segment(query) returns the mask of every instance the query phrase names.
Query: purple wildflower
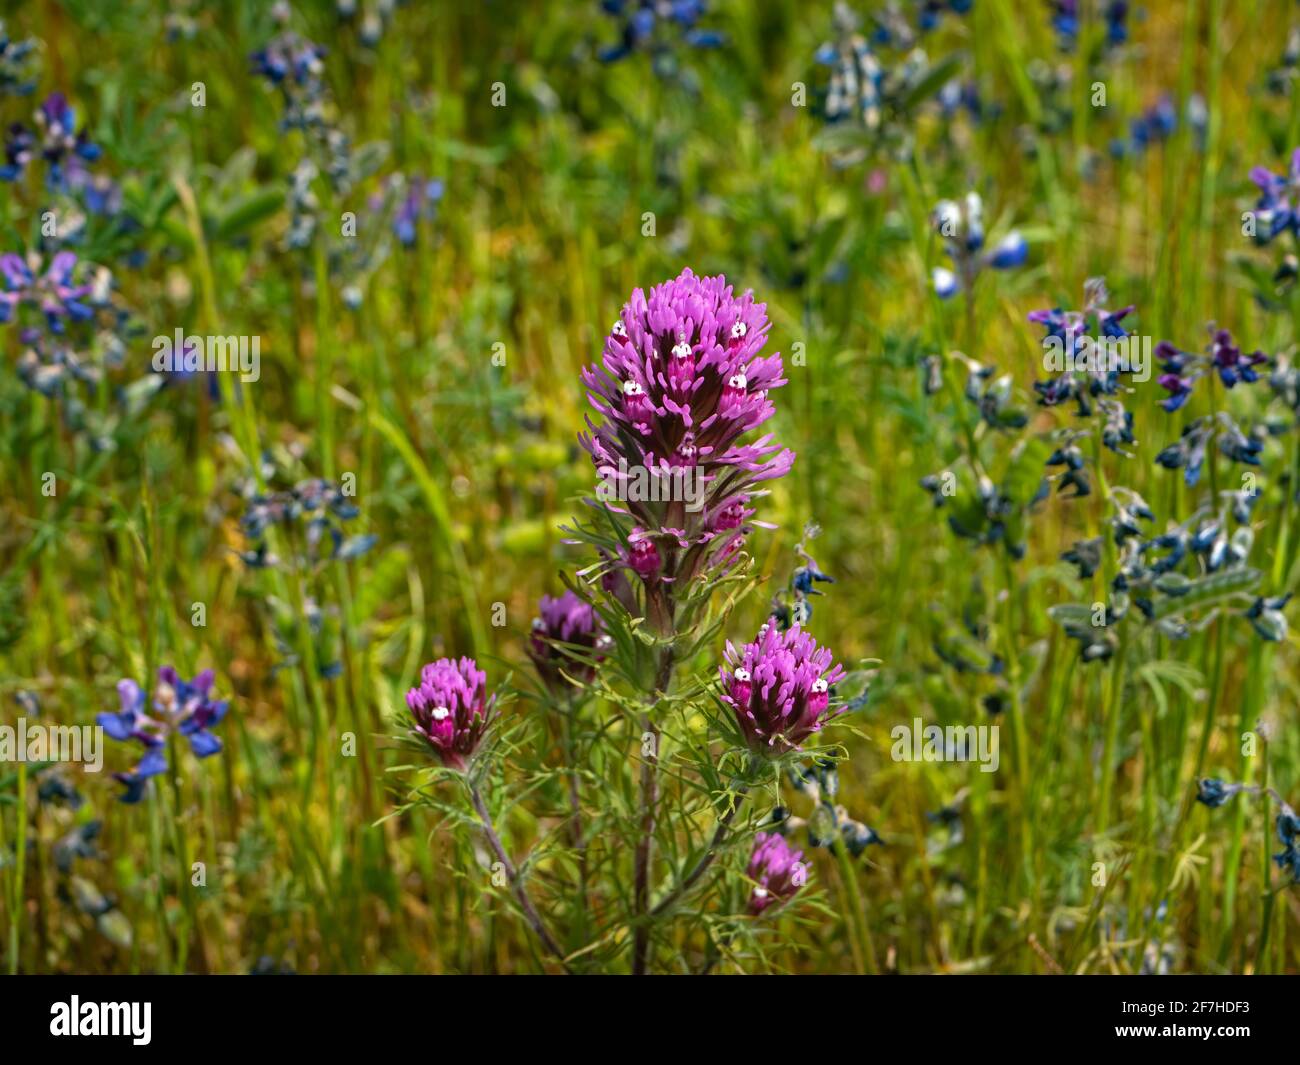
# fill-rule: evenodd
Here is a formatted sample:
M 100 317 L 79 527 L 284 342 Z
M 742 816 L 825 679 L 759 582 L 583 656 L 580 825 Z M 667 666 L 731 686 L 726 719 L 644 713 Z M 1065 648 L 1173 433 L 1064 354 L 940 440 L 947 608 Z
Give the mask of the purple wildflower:
M 1093 412 L 1092 400 L 1099 396 L 1115 396 L 1121 390 L 1121 374 L 1131 372 L 1137 368 L 1127 351 L 1116 343 L 1129 337 L 1122 321 L 1134 310 L 1132 305 L 1113 311 L 1106 307 L 1109 296 L 1103 278 L 1092 278 L 1085 283 L 1085 305 L 1082 311 L 1069 311 L 1058 308 L 1030 312 L 1027 319 L 1045 328 L 1044 346 L 1060 370 L 1054 378 L 1033 383 L 1041 405 L 1053 407 L 1074 398 L 1079 416 L 1090 416 Z
M 1173 412 L 1183 406 L 1191 395 L 1197 380 L 1209 373 L 1216 373 L 1226 388 L 1232 388 L 1239 383 L 1252 383 L 1260 379 L 1255 367 L 1269 365 L 1270 359 L 1260 350 L 1246 356 L 1235 343 L 1229 330 L 1211 328 L 1211 338 L 1207 351 L 1203 354 L 1190 353 L 1177 348 L 1169 341 L 1161 341 L 1155 348 L 1154 354 L 1163 371 L 1158 382 L 1171 394 L 1160 404 L 1166 411 Z
M 749 912 L 756 917 L 772 905 L 787 902 L 800 890 L 806 879 L 806 868 L 802 861 L 802 851 L 792 851 L 784 837 L 779 834 L 758 832 L 754 836 L 755 845 L 745 874 L 754 883 L 749 902 Z
M 185 737 L 196 757 L 205 758 L 222 751 L 221 741 L 209 731 L 222 720 L 228 708 L 228 701 L 211 699 L 215 674 L 207 669 L 190 681 L 182 680 L 172 666 L 159 669 L 159 682 L 153 696 L 152 713 L 146 712 L 144 692 L 135 681 L 126 678 L 118 683 L 121 712 L 97 714 L 97 722 L 111 738 L 121 741 L 135 740 L 146 749 L 133 771 L 113 775 L 125 788 L 120 800 L 131 804 L 140 801 L 149 778 L 162 774 L 168 767 L 165 750 L 168 739 L 173 734 Z
M 423 666 L 420 685 L 407 691 L 406 700 L 414 721 L 412 733 L 424 739 L 448 768 L 463 772 L 468 760 L 475 752 L 492 717 L 496 701 L 486 696 L 486 675 L 471 658 L 463 657 L 457 661 L 445 658 Z
M 593 607 L 568 589 L 558 597 L 542 596 L 539 605 L 539 615 L 534 619 L 527 651 L 541 678 L 551 692 L 558 695 L 566 694 L 572 690 L 571 679 L 584 686 L 594 679 L 597 663 L 611 642 L 604 631 L 603 623 Z
M 722 35 L 715 31 L 697 25 L 706 12 L 706 0 L 675 0 L 666 4 L 659 0 L 602 0 L 601 6 L 606 14 L 620 21 L 620 41 L 601 50 L 598 55 L 601 62 L 614 62 L 639 51 L 651 53 L 657 73 L 668 74 L 673 72 L 674 34 L 687 46 L 702 48 L 716 48 L 725 43 Z
M 1287 230 L 1300 235 L 1300 214 L 1297 202 L 1300 191 L 1300 148 L 1296 148 L 1292 154 L 1289 169 L 1286 174 L 1276 174 L 1264 167 L 1256 167 L 1250 171 L 1250 179 L 1260 190 L 1260 197 L 1256 204 L 1254 240 L 1259 244 L 1267 244 Z
M 828 648 L 819 648 L 814 639 L 797 625 L 783 632 L 776 625 L 765 623 L 755 640 L 739 651 L 728 641 L 725 657 L 726 664 L 721 668 L 722 700 L 734 711 L 737 723 L 754 750 L 770 749 L 782 753 L 796 749 L 842 711 L 829 708 L 829 687 L 845 675 Z
M 737 298 L 723 276 L 698 278 L 687 268 L 676 278 L 645 293 L 637 288 L 605 341 L 603 363 L 582 371 L 591 404 L 604 419 L 599 425 L 587 418 L 590 433 L 580 434 L 580 443 L 590 454 L 603 483 L 597 493 L 611 510 L 628 513 L 636 521 L 623 562 L 646 582 L 688 580 L 702 572 L 730 564 L 751 527 L 749 503 L 759 482 L 780 478 L 791 468 L 795 454 L 772 442 L 771 433 L 744 444 L 739 439 L 768 420 L 775 411 L 768 392 L 784 384 L 781 355 L 761 356 L 769 326 L 764 307 L 748 291 Z
M 73 282 L 78 260 L 75 253 L 63 251 L 54 256 L 44 273 L 40 272 L 41 261 L 35 254 L 26 260 L 14 253 L 0 254 L 0 272 L 3 276 L 6 291 L 0 292 L 0 322 L 10 322 L 19 304 L 26 303 L 39 307 L 50 330 L 55 333 L 63 333 L 66 320 L 80 321 L 89 319 L 93 313 L 84 298 L 91 293 L 91 285 Z

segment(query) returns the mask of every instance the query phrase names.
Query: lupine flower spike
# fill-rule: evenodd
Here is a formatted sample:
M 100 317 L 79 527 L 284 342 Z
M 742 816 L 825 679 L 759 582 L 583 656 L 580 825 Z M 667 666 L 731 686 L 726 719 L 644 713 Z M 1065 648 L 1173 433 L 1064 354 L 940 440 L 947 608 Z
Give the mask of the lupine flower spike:
M 168 738 L 174 734 L 184 738 L 197 758 L 205 758 L 222 751 L 221 741 L 209 731 L 221 722 L 228 709 L 228 701 L 212 699 L 214 673 L 207 669 L 190 681 L 182 680 L 172 666 L 159 669 L 159 682 L 150 707 L 146 708 L 146 694 L 134 680 L 124 679 L 117 684 L 122 709 L 116 713 L 99 713 L 96 720 L 110 738 L 120 741 L 136 741 L 144 747 L 144 754 L 132 771 L 114 775 L 125 789 L 120 797 L 123 802 L 136 803 L 143 797 L 148 780 L 168 770 L 166 751 Z

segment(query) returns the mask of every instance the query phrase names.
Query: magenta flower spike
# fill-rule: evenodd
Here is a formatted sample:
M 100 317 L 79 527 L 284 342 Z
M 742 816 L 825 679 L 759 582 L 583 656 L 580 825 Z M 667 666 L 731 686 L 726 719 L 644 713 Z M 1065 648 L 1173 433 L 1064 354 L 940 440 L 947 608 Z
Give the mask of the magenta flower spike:
M 770 624 L 764 624 L 755 640 L 738 651 L 729 640 L 721 672 L 722 699 L 733 711 L 739 726 L 754 750 L 781 753 L 800 748 L 802 743 L 842 710 L 829 709 L 829 687 L 845 675 L 828 648 L 819 648 L 814 639 L 797 625 L 784 632 Z
M 792 851 L 784 836 L 759 832 L 754 836 L 755 844 L 746 873 L 754 883 L 749 903 L 749 912 L 756 917 L 772 905 L 789 901 L 805 883 L 806 868 L 802 862 L 802 851 Z
M 414 722 L 412 733 L 423 738 L 448 768 L 463 771 L 469 758 L 474 754 L 492 717 L 495 702 L 486 695 L 486 676 L 471 658 L 463 657 L 457 661 L 444 658 L 423 666 L 420 685 L 407 691 L 406 700 Z
M 604 631 L 603 623 L 590 604 L 585 602 L 569 589 L 559 597 L 543 596 L 539 604 L 539 614 L 533 621 L 527 651 L 541 679 L 554 694 L 564 694 L 574 688 L 565 675 L 582 684 L 589 684 L 597 673 L 595 666 L 576 657 L 560 644 L 570 644 L 583 649 L 598 661 L 606 651 L 611 641 Z
M 723 276 L 700 278 L 689 269 L 646 293 L 636 289 L 606 339 L 601 364 L 585 368 L 582 379 L 601 421 L 587 419 L 590 432 L 579 435 L 602 480 L 596 494 L 602 503 L 634 520 L 621 563 L 647 586 L 683 580 L 730 565 L 754 522 L 748 505 L 761 483 L 778 478 L 790 470 L 795 454 L 773 442 L 771 433 L 742 441 L 775 413 L 770 392 L 785 384 L 780 354 L 762 355 L 769 328 L 764 306 L 748 291 L 737 297 Z

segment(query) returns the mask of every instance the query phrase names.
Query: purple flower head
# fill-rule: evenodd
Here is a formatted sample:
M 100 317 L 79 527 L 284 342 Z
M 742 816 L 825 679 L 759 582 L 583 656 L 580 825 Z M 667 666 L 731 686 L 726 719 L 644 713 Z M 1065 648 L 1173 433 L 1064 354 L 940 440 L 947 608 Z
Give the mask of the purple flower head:
M 729 640 L 721 673 L 723 701 L 734 711 L 738 725 L 755 751 L 771 750 L 782 753 L 795 749 L 841 711 L 829 707 L 829 688 L 845 675 L 828 648 L 819 648 L 814 639 L 797 625 L 783 632 L 776 625 L 765 623 L 754 641 L 738 651 Z
M 596 671 L 595 664 L 607 650 L 610 641 L 604 630 L 603 623 L 590 604 L 585 602 L 569 589 L 558 597 L 542 596 L 539 605 L 539 615 L 533 621 L 527 651 L 541 678 L 551 692 L 560 695 L 570 692 L 573 686 L 566 676 L 584 685 L 593 681 Z M 575 657 L 575 651 L 594 660 L 589 663 Z M 570 649 L 561 645 L 576 645 Z
M 754 838 L 755 846 L 745 873 L 754 883 L 749 902 L 749 912 L 756 917 L 772 905 L 786 902 L 794 896 L 805 883 L 807 870 L 802 860 L 802 851 L 792 851 L 785 838 L 779 834 L 758 832 Z
M 26 260 L 14 253 L 0 254 L 0 271 L 6 289 L 0 293 L 0 322 L 10 321 L 19 305 L 26 303 L 40 308 L 49 329 L 55 333 L 63 333 L 66 320 L 82 321 L 90 319 L 94 313 L 85 298 L 93 292 L 90 284 L 73 282 L 79 262 L 75 253 L 65 251 L 55 254 L 46 270 L 42 274 L 40 257 L 33 255 Z
M 1300 147 L 1292 152 L 1289 170 L 1286 174 L 1277 174 L 1264 167 L 1256 167 L 1250 171 L 1249 179 L 1261 190 L 1255 209 L 1255 225 L 1254 240 L 1259 244 L 1267 244 L 1288 230 L 1300 235 Z
M 1071 399 L 1075 400 L 1079 417 L 1091 416 L 1094 411 L 1093 399 L 1104 396 L 1114 397 L 1121 391 L 1124 375 L 1138 370 L 1137 361 L 1124 343 L 1129 335 L 1122 322 L 1135 309 L 1130 305 L 1114 311 L 1107 308 L 1109 296 L 1103 278 L 1093 278 L 1086 281 L 1084 308 L 1078 312 L 1058 308 L 1029 312 L 1028 320 L 1045 327 L 1044 345 L 1050 364 L 1058 363 L 1056 377 L 1033 383 L 1041 405 L 1056 406 Z
M 682 580 L 730 563 L 748 531 L 746 505 L 760 482 L 782 477 L 791 467 L 795 454 L 773 442 L 770 433 L 745 443 L 741 438 L 767 421 L 775 411 L 769 392 L 785 384 L 780 354 L 762 355 L 769 327 L 764 307 L 748 291 L 737 298 L 723 276 L 700 278 L 688 270 L 646 293 L 637 288 L 605 341 L 603 363 L 585 368 L 582 379 L 601 421 L 587 420 L 591 432 L 579 435 L 602 480 L 597 495 L 613 511 L 630 514 L 636 525 L 624 563 L 643 579 Z
M 196 758 L 204 758 L 222 751 L 221 741 L 209 731 L 222 720 L 228 708 L 228 701 L 212 699 L 214 673 L 207 669 L 190 681 L 183 680 L 172 666 L 161 667 L 151 706 L 147 710 L 144 692 L 134 680 L 124 679 L 118 685 L 121 710 L 116 713 L 99 713 L 96 720 L 110 738 L 120 741 L 136 741 L 144 747 L 144 754 L 131 772 L 115 774 L 115 778 L 126 787 L 120 800 L 130 803 L 139 802 L 149 778 L 165 772 L 168 767 L 165 750 L 168 739 L 173 734 L 186 738 Z
M 466 768 L 467 760 L 474 754 L 492 718 L 495 702 L 486 695 L 486 675 L 471 658 L 463 657 L 457 661 L 444 658 L 423 666 L 420 685 L 407 691 L 406 700 L 414 721 L 413 734 L 421 736 L 433 749 L 445 766 L 460 771 Z
M 1161 341 L 1153 351 L 1163 370 L 1158 382 L 1171 394 L 1160 403 L 1167 412 L 1176 411 L 1186 403 L 1198 381 L 1208 374 L 1216 374 L 1226 388 L 1233 388 L 1239 383 L 1254 383 L 1260 379 L 1255 367 L 1268 365 L 1270 360 L 1262 351 L 1256 351 L 1247 355 L 1236 345 L 1229 331 L 1210 326 L 1210 342 L 1204 354 L 1198 354 L 1179 349 L 1167 341 Z

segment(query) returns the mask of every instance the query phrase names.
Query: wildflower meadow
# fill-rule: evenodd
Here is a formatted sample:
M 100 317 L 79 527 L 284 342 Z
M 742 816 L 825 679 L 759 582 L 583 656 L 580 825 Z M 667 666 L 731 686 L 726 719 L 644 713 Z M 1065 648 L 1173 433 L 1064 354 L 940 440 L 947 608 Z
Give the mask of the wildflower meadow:
M 0 965 L 10 974 L 1137 974 L 1282 975 L 1300 973 L 1300 682 L 1292 598 L 1300 576 L 1300 10 L 1288 0 L 579 0 L 29 0 L 0 6 Z M 78 1034 L 77 1006 L 52 1020 L 51 1034 Z

